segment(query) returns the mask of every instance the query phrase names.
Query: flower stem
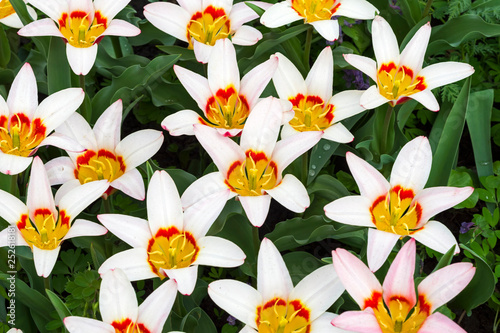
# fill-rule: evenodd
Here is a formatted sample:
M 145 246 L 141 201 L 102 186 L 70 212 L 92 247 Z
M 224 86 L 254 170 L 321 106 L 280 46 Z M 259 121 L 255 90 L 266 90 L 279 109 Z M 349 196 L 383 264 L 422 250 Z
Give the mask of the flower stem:
M 384 123 L 381 140 L 380 148 L 380 152 L 381 154 L 386 153 L 388 152 L 387 145 L 387 139 L 389 135 L 389 127 L 394 107 L 389 104 L 385 116 Z
M 429 12 L 431 8 L 433 1 L 434 0 L 428 0 L 425 7 L 423 12 L 422 14 L 422 18 L 424 18 L 429 15 Z
M 112 41 L 113 48 L 115 55 L 116 58 L 120 58 L 124 56 L 123 55 L 119 38 L 121 38 L 118 36 L 113 36 Z
M 258 227 L 254 227 L 252 226 L 254 249 L 256 255 L 257 255 L 260 247 L 260 240 L 259 233 L 259 229 Z
M 18 180 L 18 176 L 17 174 L 15 175 L 10 176 L 11 183 L 10 186 L 10 194 L 14 195 L 15 196 L 19 196 L 20 192 L 19 194 Z
M 44 282 L 44 287 L 46 290 L 50 290 L 52 291 L 50 280 L 50 275 L 49 277 L 43 278 Z
M 302 156 L 302 178 L 301 180 L 305 187 L 307 183 L 308 174 L 309 170 L 309 151 L 306 151 Z
M 85 98 L 80 108 L 80 114 L 88 121 L 86 122 L 90 122 L 91 118 L 89 112 L 89 111 L 87 108 L 86 101 Z M 83 75 L 79 75 L 79 84 L 82 89 L 83 89 L 84 93 L 86 93 L 85 84 L 85 76 Z
M 309 62 L 311 45 L 312 39 L 313 30 L 313 26 L 310 26 L 307 31 L 306 39 L 304 48 L 303 59 L 303 63 L 306 70 L 308 71 L 310 70 L 310 66 Z

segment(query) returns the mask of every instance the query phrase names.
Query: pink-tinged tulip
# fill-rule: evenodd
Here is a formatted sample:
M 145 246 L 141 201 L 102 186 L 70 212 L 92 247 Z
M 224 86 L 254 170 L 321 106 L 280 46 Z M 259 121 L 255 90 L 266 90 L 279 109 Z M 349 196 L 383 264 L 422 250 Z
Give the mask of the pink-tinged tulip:
M 35 157 L 31 170 L 31 175 L 28 187 L 27 200 L 27 205 L 7 192 L 0 190 L 0 216 L 12 226 L 0 232 L 0 246 L 8 246 L 11 242 L 12 233 L 9 228 L 15 227 L 15 245 L 20 246 L 28 246 L 32 249 L 35 267 L 38 275 L 45 277 L 49 276 L 57 260 L 61 242 L 70 238 L 82 236 L 94 236 L 106 234 L 107 230 L 103 227 L 95 223 L 80 219 L 72 223 L 73 219 L 88 206 L 103 194 L 107 187 L 106 182 L 102 181 L 77 187 L 65 193 L 55 202 L 44 166 L 40 158 Z M 59 209 L 56 209 L 56 203 Z
M 361 97 L 361 105 L 368 109 L 372 109 L 388 102 L 393 106 L 411 98 L 419 102 L 428 109 L 432 111 L 439 111 L 439 104 L 430 90 L 466 78 L 474 73 L 474 68 L 468 64 L 456 62 L 447 62 L 434 64 L 422 69 L 424 59 L 431 32 L 430 23 L 423 25 L 415 34 L 400 55 L 397 39 L 390 25 L 382 17 L 378 16 L 374 20 L 372 26 L 372 33 L 373 45 L 376 61 L 366 57 L 352 54 L 345 54 L 344 57 L 347 62 L 367 75 L 376 82 L 376 86 L 371 86 Z
M 257 290 L 242 282 L 234 280 L 219 280 L 209 284 L 208 293 L 212 300 L 220 307 L 239 320 L 246 324 L 245 328 L 239 332 L 267 332 L 271 333 L 288 332 L 303 332 L 316 333 L 323 332 L 340 333 L 345 331 L 334 328 L 330 325 L 331 320 L 337 316 L 333 313 L 325 312 L 338 298 L 343 293 L 344 289 L 332 265 L 326 265 L 312 272 L 303 279 L 294 287 L 286 266 L 279 252 L 272 242 L 267 238 L 262 241 L 257 260 Z
M 305 80 L 291 61 L 281 54 L 277 53 L 279 61 L 278 68 L 273 78 L 273 82 L 280 98 L 292 102 L 295 113 L 294 118 L 283 126 L 281 137 L 287 137 L 298 132 L 315 131 L 321 132 L 323 138 L 337 142 L 345 143 L 353 141 L 354 137 L 339 121 L 366 110 L 360 106 L 359 100 L 364 91 L 351 90 L 340 92 L 332 97 L 333 73 L 333 55 L 330 47 L 326 47 L 318 57 Z
M 38 104 L 38 94 L 35 76 L 30 65 L 26 63 L 18 73 L 13 82 L 6 102 L 0 95 L 0 172 L 7 174 L 17 174 L 25 170 L 32 162 L 32 156 L 40 146 L 51 145 L 68 150 L 81 152 L 85 149 L 76 142 L 68 137 L 56 133 L 49 136 L 52 131 L 72 115 L 82 103 L 84 98 L 84 91 L 79 88 L 68 88 L 55 93 L 46 98 L 42 103 Z
M 193 124 L 201 124 L 216 128 L 223 136 L 234 136 L 240 133 L 249 114 L 257 102 L 261 94 L 271 79 L 278 65 L 278 57 L 273 57 L 269 60 L 257 66 L 245 75 L 241 81 L 237 64 L 235 50 L 231 42 L 227 39 L 216 41 L 208 63 L 208 79 L 182 67 L 174 66 L 174 70 L 182 84 L 197 103 L 204 114 L 205 120 L 197 113 L 191 110 L 183 110 L 166 117 L 162 123 L 163 128 L 173 135 L 194 135 Z
M 453 298 L 465 288 L 474 276 L 475 270 L 471 263 L 456 263 L 438 270 L 425 278 L 418 286 L 418 297 L 415 291 L 414 276 L 416 253 L 415 240 L 410 239 L 402 248 L 391 265 L 382 286 L 365 264 L 352 254 L 343 249 L 338 249 L 332 252 L 333 264 L 339 277 L 349 294 L 360 307 L 362 311 L 348 311 L 331 320 L 333 326 L 355 332 L 366 333 L 385 333 L 392 332 L 421 333 L 438 332 L 465 333 L 465 331 L 447 317 L 434 311 Z
M 455 238 L 448 228 L 438 221 L 429 221 L 431 217 L 463 201 L 472 194 L 474 188 L 436 187 L 424 189 L 430 172 L 432 161 L 432 153 L 427 137 L 417 137 L 405 145 L 401 150 L 394 163 L 389 182 L 372 166 L 352 153 L 347 153 L 346 158 L 351 172 L 359 188 L 361 195 L 340 198 L 325 206 L 325 212 L 328 217 L 339 222 L 353 225 L 369 227 L 367 255 L 369 268 L 375 272 L 385 261 L 399 238 L 410 236 L 432 249 L 441 253 L 448 251 L 451 247 L 455 247 L 455 253 L 460 252 Z
M 272 5 L 259 1 L 247 1 L 239 3 L 233 5 L 233 0 L 177 0 L 179 6 L 168 2 L 155 2 L 144 7 L 144 15 L 154 26 L 172 36 L 189 44 L 188 49 L 194 49 L 196 59 L 200 62 L 205 63 L 209 60 L 211 51 L 217 40 L 231 37 L 232 42 L 237 45 L 255 45 L 262 37 L 261 32 L 254 28 L 244 24 L 259 17 L 254 11 L 244 3 L 248 2 L 264 9 L 268 8 Z
M 171 280 L 164 283 L 157 288 L 145 299 L 143 303 L 139 306 L 134 288 L 123 271 L 119 269 L 109 270 L 102 274 L 102 280 L 99 295 L 99 307 L 102 318 L 102 321 L 94 319 L 74 316 L 64 317 L 64 324 L 70 333 L 90 332 L 95 333 L 161 333 L 166 320 L 170 312 L 176 297 L 176 283 Z
M 217 193 L 230 193 L 229 198 L 237 195 L 251 223 L 255 226 L 260 227 L 266 219 L 272 197 L 287 208 L 295 212 L 302 212 L 310 205 L 310 199 L 304 186 L 295 176 L 288 174 L 282 178 L 282 171 L 294 160 L 317 143 L 321 136 L 321 132 L 307 132 L 299 133 L 276 143 L 283 117 L 283 104 L 276 98 L 269 97 L 257 103 L 248 118 L 241 135 L 240 146 L 229 138 L 221 136 L 215 129 L 201 125 L 194 125 L 194 132 L 199 141 L 212 158 L 219 171 L 208 174 L 194 182 L 183 194 L 182 199 L 184 207 L 189 207 L 198 202 L 211 201 L 215 202 Z
M 24 26 L 21 20 L 15 11 L 9 0 L 2 0 L 0 3 L 0 23 L 10 27 L 19 29 Z M 32 18 L 36 19 L 37 15 L 34 9 L 30 6 L 26 6 L 29 13 Z M 24 0 L 25 4 L 29 2 L 28 0 Z
M 302 19 L 304 23 L 311 24 L 320 35 L 327 40 L 334 41 L 338 39 L 339 35 L 339 24 L 337 20 L 332 19 L 333 16 L 341 16 L 361 20 L 366 20 L 373 19 L 378 12 L 377 8 L 365 0 L 288 0 L 277 3 L 268 9 L 261 17 L 261 23 L 267 27 L 274 28 L 282 26 Z
M 92 129 L 82 116 L 76 113 L 63 124 L 57 128 L 56 132 L 69 136 L 86 148 L 85 153 L 77 153 L 67 152 L 70 157 L 59 157 L 48 162 L 46 166 L 51 185 L 64 184 L 62 188 L 66 190 L 79 185 L 99 180 L 107 180 L 110 187 L 105 193 L 104 198 L 111 194 L 113 189 L 117 189 L 138 200 L 144 200 L 145 190 L 142 176 L 136 168 L 154 155 L 160 148 L 163 142 L 163 134 L 156 130 L 141 130 L 131 134 L 120 141 L 120 132 L 122 116 L 122 101 L 118 100 L 105 110 Z
M 104 262 L 99 269 L 99 273 L 103 273 L 110 269 L 121 268 L 131 281 L 158 277 L 163 278 L 168 277 L 176 281 L 178 289 L 182 294 L 189 295 L 194 289 L 197 277 L 198 265 L 206 265 L 220 267 L 235 267 L 244 263 L 245 255 L 239 247 L 230 241 L 217 237 L 205 236 L 210 227 L 222 210 L 227 199 L 228 193 L 220 193 L 212 204 L 201 203 L 183 211 L 180 198 L 172 178 L 164 171 L 158 171 L 152 176 L 148 190 L 147 205 L 148 221 L 136 217 L 114 214 L 98 215 L 99 221 L 118 237 L 134 248 L 115 254 Z
M 42 0 L 30 0 L 31 4 L 47 15 L 49 18 L 38 20 L 27 25 L 18 31 L 19 35 L 28 37 L 37 36 L 54 36 L 63 38 L 66 43 L 66 51 L 69 64 L 74 73 L 78 75 L 86 75 L 91 69 L 96 59 L 98 43 L 105 35 L 120 36 L 136 36 L 141 32 L 137 27 L 125 21 L 113 18 L 131 1 L 129 0 L 55 0 L 50 1 Z

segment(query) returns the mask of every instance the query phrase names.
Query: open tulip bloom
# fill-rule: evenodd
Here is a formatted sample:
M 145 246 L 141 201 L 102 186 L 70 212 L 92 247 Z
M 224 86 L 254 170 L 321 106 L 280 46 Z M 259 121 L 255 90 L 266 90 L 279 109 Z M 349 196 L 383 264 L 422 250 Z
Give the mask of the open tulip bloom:
M 394 163 L 389 182 L 372 166 L 352 153 L 348 152 L 346 157 L 349 168 L 359 188 L 361 195 L 342 197 L 325 206 L 326 216 L 336 221 L 352 225 L 369 227 L 367 251 L 368 265 L 372 271 L 376 271 L 385 261 L 399 238 L 410 236 L 432 249 L 441 253 L 448 251 L 451 247 L 455 247 L 455 253 L 460 252 L 455 238 L 448 228 L 440 222 L 428 220 L 433 216 L 463 201 L 472 194 L 474 188 L 436 187 L 423 189 L 430 172 L 432 161 L 432 153 L 427 137 L 417 137 L 405 145 L 401 150 Z
M 79 142 L 87 150 L 83 153 L 74 153 L 67 151 L 69 157 L 58 157 L 48 162 L 46 166 L 51 185 L 62 184 L 65 190 L 79 185 L 98 180 L 107 180 L 110 187 L 103 197 L 107 198 L 113 189 L 117 189 L 138 200 L 144 200 L 145 192 L 142 176 L 136 168 L 154 155 L 160 148 L 163 142 L 163 134 L 159 131 L 147 129 L 138 131 L 129 135 L 120 141 L 120 132 L 122 116 L 122 101 L 118 100 L 105 110 L 95 124 L 93 130 L 83 117 L 76 113 L 63 124 L 57 128 L 56 132 L 64 134 Z
M 67 329 L 71 333 L 87 332 L 98 333 L 161 333 L 165 322 L 170 312 L 176 297 L 176 283 L 171 280 L 167 281 L 157 288 L 145 299 L 143 303 L 139 306 L 134 288 L 123 271 L 119 269 L 109 270 L 102 274 L 102 280 L 99 295 L 99 309 L 102 317 L 102 321 L 94 319 L 74 316 L 64 317 L 64 323 Z
M 361 105 L 368 109 L 372 109 L 389 102 L 392 107 L 411 98 L 419 102 L 428 109 L 432 111 L 439 111 L 439 105 L 431 90 L 438 87 L 466 78 L 474 73 L 474 68 L 468 64 L 456 62 L 447 62 L 434 64 L 422 69 L 423 62 L 431 31 L 430 23 L 424 24 L 415 34 L 400 54 L 397 39 L 390 25 L 382 17 L 378 16 L 374 19 L 372 26 L 372 39 L 376 62 L 369 58 L 353 54 L 345 54 L 344 57 L 347 62 L 367 75 L 376 82 L 376 86 L 371 86 L 361 97 Z
M 188 48 L 193 49 L 197 60 L 205 64 L 209 59 L 211 51 L 217 40 L 231 37 L 232 42 L 237 45 L 255 45 L 262 37 L 261 32 L 254 28 L 244 24 L 259 17 L 257 13 L 244 3 L 248 2 L 265 9 L 272 5 L 259 1 L 247 1 L 239 3 L 233 5 L 233 0 L 177 0 L 179 6 L 168 2 L 155 2 L 144 7 L 144 15 L 154 26 L 168 34 L 189 44 Z
M 141 32 L 137 27 L 125 21 L 114 18 L 131 0 L 53 0 L 49 1 L 43 0 L 30 0 L 31 4 L 50 17 L 38 20 L 27 25 L 18 31 L 19 35 L 28 37 L 37 36 L 54 36 L 63 38 L 66 43 L 66 51 L 69 64 L 74 73 L 78 75 L 86 75 L 91 69 L 96 59 L 98 43 L 105 35 L 122 36 L 136 36 Z
M 415 241 L 411 238 L 401 249 L 391 265 L 382 286 L 367 266 L 354 255 L 343 249 L 338 249 L 332 252 L 333 264 L 339 277 L 349 294 L 360 307 L 362 311 L 348 311 L 331 320 L 333 326 L 355 332 L 366 333 L 387 333 L 391 332 L 420 333 L 442 332 L 457 333 L 466 333 L 463 329 L 446 316 L 434 311 L 452 299 L 466 287 L 475 274 L 475 269 L 471 263 L 462 262 L 447 266 L 434 272 L 421 281 L 417 288 L 418 292 L 418 299 L 415 291 L 414 274 L 415 268 L 416 250 Z
M 295 113 L 294 118 L 289 122 L 284 124 L 281 136 L 285 138 L 298 132 L 311 131 L 321 132 L 323 138 L 337 142 L 344 143 L 350 142 L 355 138 L 339 121 L 359 113 L 365 110 L 359 103 L 360 98 L 364 91 L 351 90 L 341 92 L 332 97 L 333 73 L 333 58 L 331 48 L 327 46 L 318 57 L 305 80 L 291 61 L 281 54 L 277 53 L 279 61 L 278 68 L 273 78 L 273 82 L 280 98 L 292 102 Z
M 197 103 L 199 107 L 204 113 L 206 120 L 197 113 L 191 110 L 183 110 L 166 117 L 162 123 L 163 128 L 173 135 L 194 135 L 193 124 L 202 124 L 216 128 L 223 136 L 234 136 L 240 133 L 249 114 L 257 102 L 261 94 L 271 79 L 278 65 L 278 57 L 273 57 L 269 60 L 257 66 L 247 73 L 240 82 L 240 77 L 236 59 L 235 48 L 227 38 L 216 42 L 208 64 L 208 79 L 182 67 L 174 66 L 174 70 L 181 83 Z
M 27 205 L 9 193 L 0 190 L 0 216 L 9 223 L 16 228 L 16 246 L 28 246 L 32 249 L 35 267 L 38 275 L 45 277 L 49 276 L 56 262 L 62 241 L 73 237 L 102 235 L 108 232 L 105 228 L 95 223 L 79 219 L 72 223 L 73 219 L 89 205 L 103 194 L 107 187 L 106 182 L 102 181 L 80 186 L 61 195 L 59 200 L 55 203 L 46 172 L 43 164 L 39 157 L 35 157 L 32 167 L 27 196 Z M 0 232 L 0 246 L 7 246 L 11 242 L 7 239 L 10 235 L 8 228 Z M 55 210 L 57 202 L 59 210 Z
M 23 23 L 15 11 L 9 0 L 2 0 L 0 3 L 0 23 L 13 28 L 19 28 L 23 27 Z M 27 5 L 27 9 L 31 17 L 36 19 L 37 15 L 34 9 Z M 23 1 L 27 3 L 29 1 L 25 0 Z
M 334 41 L 338 39 L 340 28 L 337 20 L 331 18 L 335 16 L 341 16 L 361 20 L 373 19 L 378 12 L 376 8 L 367 1 L 363 0 L 287 0 L 277 3 L 268 9 L 261 17 L 261 23 L 265 26 L 271 28 L 275 28 L 300 20 L 312 25 L 317 32 L 324 38 L 329 41 Z
M 283 117 L 282 103 L 277 98 L 269 97 L 257 103 L 248 118 L 241 135 L 240 146 L 229 138 L 221 136 L 215 129 L 201 125 L 194 125 L 194 131 L 196 136 L 201 144 L 212 158 L 219 171 L 208 174 L 197 180 L 183 193 L 182 200 L 184 207 L 189 207 L 197 202 L 208 201 L 215 201 L 213 195 L 220 192 L 225 193 L 229 191 L 228 199 L 237 195 L 251 223 L 255 226 L 260 227 L 266 219 L 272 197 L 288 209 L 297 212 L 302 212 L 310 205 L 310 199 L 304 186 L 295 176 L 288 174 L 282 177 L 283 170 L 294 160 L 317 143 L 322 135 L 318 132 L 303 132 L 277 142 L 279 132 Z
M 344 291 L 342 284 L 331 264 L 319 268 L 308 275 L 294 287 L 286 266 L 278 250 L 272 242 L 267 238 L 262 241 L 257 260 L 257 290 L 245 283 L 234 280 L 219 280 L 209 284 L 208 293 L 212 300 L 220 307 L 239 320 L 247 325 L 240 332 L 250 333 L 255 332 L 276 333 L 285 332 L 316 333 L 323 332 L 340 333 L 346 331 L 334 328 L 329 323 L 337 316 L 332 313 L 325 312 L 337 299 Z
M 40 146 L 51 145 L 68 150 L 81 152 L 85 149 L 75 141 L 65 136 L 56 133 L 49 136 L 52 131 L 74 113 L 84 100 L 84 91 L 79 88 L 68 88 L 55 93 L 49 96 L 38 105 L 38 94 L 36 80 L 31 67 L 27 62 L 18 73 L 13 82 L 6 102 L 0 95 L 0 172 L 7 174 L 17 174 L 25 170 L 32 162 L 32 156 Z
M 109 269 L 120 268 L 124 271 L 130 281 L 140 280 L 157 277 L 163 278 L 168 277 L 176 281 L 179 290 L 182 294 L 189 295 L 194 289 L 197 277 L 198 265 L 205 265 L 221 267 L 235 267 L 244 263 L 245 255 L 241 249 L 233 243 L 219 237 L 205 236 L 210 227 L 224 207 L 228 193 L 220 193 L 215 198 L 215 202 L 208 205 L 202 203 L 183 211 L 181 201 L 174 182 L 170 176 L 164 171 L 156 171 L 152 177 L 148 190 L 147 205 L 148 221 L 134 217 L 116 214 L 108 214 L 98 215 L 99 221 L 118 237 L 134 248 L 115 254 L 104 262 L 99 269 L 99 273 L 104 273 Z

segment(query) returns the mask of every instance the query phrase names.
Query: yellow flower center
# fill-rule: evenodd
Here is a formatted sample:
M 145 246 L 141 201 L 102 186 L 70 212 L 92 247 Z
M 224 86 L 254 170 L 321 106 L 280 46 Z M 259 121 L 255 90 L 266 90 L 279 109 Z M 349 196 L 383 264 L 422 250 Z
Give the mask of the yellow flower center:
M 301 132 L 306 131 L 321 131 L 326 129 L 330 126 L 334 116 L 334 107 L 331 103 L 325 106 L 325 102 L 318 96 L 305 96 L 299 93 L 296 97 L 288 99 L 293 104 L 293 109 L 295 112 L 295 116 L 289 123 L 294 129 Z
M 419 300 L 411 313 L 412 308 L 408 300 L 403 297 L 394 297 L 389 301 L 388 310 L 385 306 L 382 297 L 381 293 L 375 293 L 370 300 L 365 301 L 365 307 L 372 307 L 373 311 L 383 333 L 417 333 L 427 318 L 430 314 L 430 308 L 423 297 L 419 297 Z
M 372 220 L 378 230 L 394 233 L 403 236 L 408 235 L 414 231 L 420 219 L 422 212 L 420 204 L 416 202 L 412 205 L 412 201 L 415 195 L 412 189 L 404 189 L 400 186 L 393 187 L 386 196 L 381 196 L 375 200 L 370 209 L 372 216 Z
M 225 89 L 219 89 L 214 96 L 210 97 L 206 106 L 206 114 L 208 121 L 208 123 L 202 120 L 201 121 L 207 125 L 219 128 L 232 129 L 242 129 L 249 114 L 249 106 L 244 96 L 238 95 L 233 86 L 230 86 Z
M 259 333 L 310 333 L 310 310 L 305 307 L 299 300 L 294 300 L 288 302 L 280 298 L 274 298 L 263 305 L 257 308 L 257 315 L 256 322 Z
M 36 246 L 37 248 L 45 250 L 52 250 L 57 248 L 65 235 L 66 235 L 70 227 L 70 217 L 66 215 L 65 211 L 61 210 L 59 213 L 59 218 L 56 222 L 52 213 L 49 209 L 37 209 L 34 213 L 34 221 L 30 221 L 27 215 L 22 215 L 20 219 L 17 223 L 17 227 L 30 247 Z
M 103 17 L 99 11 L 95 12 L 92 23 L 89 19 L 90 14 L 82 11 L 74 11 L 69 14 L 64 12 L 59 20 L 59 29 L 70 45 L 80 48 L 86 48 L 91 46 L 98 40 L 100 35 L 107 29 L 107 18 Z
M 121 321 L 115 321 L 111 324 L 115 329 L 115 333 L 150 333 L 150 331 L 142 324 L 138 324 L 134 323 L 131 319 L 127 318 L 125 320 Z
M 334 14 L 338 9 L 341 3 L 336 4 L 337 0 L 292 0 L 292 8 L 301 16 L 305 18 L 305 22 L 312 22 L 322 20 L 329 20 Z
M 9 0 L 0 0 L 0 19 L 2 19 L 15 13 L 15 11 Z
M 160 268 L 167 269 L 176 269 L 188 267 L 195 261 L 199 250 L 195 239 L 191 233 L 185 231 L 181 233 L 176 227 L 172 226 L 167 229 L 160 228 L 154 237 L 149 240 L 147 251 L 149 264 L 154 272 L 162 278 L 166 277 Z
M 217 40 L 227 38 L 231 32 L 231 28 L 230 21 L 224 9 L 222 8 L 215 8 L 210 5 L 203 10 L 203 12 L 198 12 L 193 15 L 187 27 L 187 39 L 189 43 L 189 48 L 192 49 L 193 47 L 191 40 L 193 38 L 201 43 L 213 46 Z
M 404 66 L 397 68 L 394 62 L 391 62 L 386 64 L 382 64 L 378 72 L 377 79 L 380 94 L 390 100 L 397 100 L 401 97 L 406 97 L 426 89 L 427 85 L 426 85 L 423 77 L 417 76 L 415 79 L 413 70 Z M 397 103 L 391 102 L 391 105 L 393 106 Z M 401 103 L 405 101 L 405 99 L 398 102 Z
M 117 156 L 111 152 L 103 149 L 102 149 L 97 152 L 90 150 L 88 150 L 77 158 L 77 166 L 75 170 L 75 177 L 83 184 L 93 181 L 106 179 L 110 182 L 120 177 L 125 173 L 126 168 L 122 156 Z
M 230 167 L 227 173 L 225 183 L 232 191 L 244 196 L 257 196 L 262 195 L 264 191 L 274 188 L 276 186 L 277 178 L 277 165 L 272 161 L 262 152 L 255 152 L 249 149 L 246 153 L 246 160 L 244 164 L 239 161 L 234 162 Z
M 7 116 L 0 116 L 0 148 L 3 153 L 27 157 L 31 154 L 33 149 L 34 149 L 45 139 L 46 129 L 41 120 L 42 119 L 37 118 L 32 121 L 23 113 L 13 114 L 10 120 L 10 125 Z

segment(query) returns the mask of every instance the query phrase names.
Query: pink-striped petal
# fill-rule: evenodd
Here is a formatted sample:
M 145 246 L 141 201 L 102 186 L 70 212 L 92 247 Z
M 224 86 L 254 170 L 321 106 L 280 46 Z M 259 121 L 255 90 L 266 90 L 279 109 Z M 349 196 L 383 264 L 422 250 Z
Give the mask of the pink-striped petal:
M 53 268 L 57 260 L 58 255 L 60 250 L 60 246 L 56 247 L 55 249 L 49 250 L 40 249 L 35 246 L 32 247 L 33 253 L 33 259 L 37 275 L 46 278 L 50 275 Z
M 174 71 L 176 75 L 184 87 L 188 92 L 193 99 L 197 102 L 199 108 L 205 112 L 208 100 L 213 94 L 209 87 L 208 80 L 204 77 L 200 75 L 182 67 L 174 65 Z
M 64 240 L 76 237 L 85 236 L 100 236 L 106 234 L 108 230 L 99 224 L 82 219 L 78 219 L 72 223 L 71 227 L 68 232 L 63 239 Z
M 374 51 L 378 67 L 379 68 L 384 64 L 393 62 L 397 66 L 399 65 L 400 59 L 399 61 L 400 56 L 398 42 L 393 30 L 389 24 L 384 18 L 380 16 L 376 16 L 373 21 L 372 26 L 372 38 Z
M 209 59 L 207 72 L 209 85 L 212 92 L 217 93 L 220 89 L 224 90 L 231 86 L 239 93 L 240 87 L 240 77 L 236 59 L 236 53 L 233 45 L 229 39 L 218 39 L 213 48 Z
M 372 216 L 369 209 L 373 202 L 362 196 L 348 196 L 336 200 L 326 205 L 324 208 L 326 216 L 331 219 L 338 222 L 353 225 L 367 227 L 375 227 Z
M 289 272 L 280 253 L 271 240 L 264 238 L 261 243 L 258 255 L 257 264 L 257 289 L 262 296 L 263 303 L 278 297 L 287 300 L 293 288 L 292 281 Z
M 21 113 L 27 115 L 30 120 L 32 119 L 38 104 L 38 95 L 36 79 L 32 69 L 29 63 L 25 63 L 14 79 L 8 95 L 7 102 L 11 115 Z
M 368 229 L 367 258 L 368 265 L 371 271 L 375 272 L 384 264 L 400 236 L 397 234 L 392 233 L 378 230 L 373 228 Z
M 101 214 L 96 217 L 110 232 L 134 248 L 146 248 L 149 241 L 152 237 L 148 221 L 140 218 L 126 215 L 116 214 Z
M 191 110 L 182 110 L 168 116 L 161 122 L 162 128 L 168 131 L 170 135 L 174 136 L 187 135 L 194 135 L 194 131 L 193 124 L 201 124 L 201 117 L 195 112 Z
M 93 67 L 95 60 L 97 56 L 97 51 L 98 45 L 96 44 L 86 48 L 77 48 L 67 43 L 66 46 L 66 51 L 69 64 L 73 72 L 78 75 L 87 75 Z
M 334 318 L 338 317 L 338 315 L 329 312 L 325 312 L 311 323 L 311 332 L 317 332 L 321 333 L 325 332 L 334 333 L 349 333 L 349 331 L 346 331 L 339 328 L 333 327 L 331 323 Z
M 329 100 L 332 96 L 333 87 L 333 55 L 330 46 L 326 46 L 319 55 L 308 74 L 305 81 L 307 86 L 307 94 L 310 95 L 318 96 L 325 102 Z
M 323 134 L 322 138 L 336 142 L 343 143 L 349 143 L 353 141 L 354 140 L 354 136 L 353 135 L 344 125 L 340 123 L 336 123 L 327 128 L 328 129 L 323 130 Z
M 339 0 L 340 5 L 338 9 L 335 13 L 335 15 L 342 16 L 359 20 L 365 20 L 374 19 L 375 15 L 379 13 L 378 9 L 372 5 L 372 4 L 365 0 Z
M 294 212 L 299 213 L 303 212 L 309 207 L 310 203 L 310 199 L 308 195 L 307 191 L 303 184 L 292 174 L 287 174 L 282 180 L 280 184 L 272 189 L 266 191 L 269 195 L 282 205 L 288 209 Z
M 101 115 L 96 122 L 93 128 L 93 130 L 99 149 L 105 149 L 111 151 L 113 151 L 120 141 L 120 133 L 122 118 L 123 104 L 121 98 L 108 107 Z
M 116 333 L 115 328 L 109 324 L 95 319 L 74 316 L 64 317 L 64 324 L 67 330 L 71 333 L 80 333 L 83 331 L 99 333 Z
M 156 27 L 166 33 L 173 36 L 178 39 L 187 42 L 187 26 L 192 16 L 182 7 L 166 2 L 156 2 L 146 5 L 144 8 L 144 15 L 148 21 L 152 23 Z
M 160 131 L 149 129 L 148 129 L 135 132 L 127 136 L 117 145 L 115 150 L 116 154 L 122 156 L 127 169 L 128 170 L 135 168 L 145 162 L 158 152 L 163 142 L 164 138 L 162 132 Z
M 239 196 L 239 199 L 244 210 L 251 224 L 256 227 L 261 227 L 264 223 L 267 217 L 269 210 L 271 199 L 270 195 L 264 194 L 266 195 L 254 196 Z
M 142 201 L 145 197 L 145 192 L 144 183 L 141 173 L 136 169 L 131 169 L 121 176 L 110 183 L 110 186 L 121 191 L 134 199 Z
M 62 34 L 53 20 L 49 18 L 45 18 L 30 23 L 20 29 L 17 33 L 21 36 L 29 37 L 42 36 L 52 36 L 59 37 L 66 39 Z
M 260 23 L 269 28 L 276 28 L 294 22 L 303 18 L 297 14 L 297 12 L 293 9 L 288 1 L 283 1 L 277 3 L 266 10 L 264 14 L 261 16 Z
M 58 214 L 56 209 L 54 200 L 47 174 L 44 167 L 43 163 L 39 157 L 35 157 L 32 166 L 30 176 L 30 181 L 28 185 L 27 200 L 27 204 L 29 211 L 29 216 L 32 221 L 35 221 L 35 212 L 39 209 L 48 209 L 53 215 L 54 219 L 57 219 Z
M 376 61 L 370 58 L 354 54 L 343 54 L 344 59 L 352 66 L 359 70 L 370 77 L 373 81 L 377 82 L 377 66 Z
M 422 68 L 423 61 L 431 33 L 431 29 L 430 22 L 428 22 L 420 27 L 405 47 L 401 54 L 400 61 L 400 66 L 405 66 L 410 69 L 415 73 L 419 73 Z
M 328 41 L 332 42 L 338 39 L 339 37 L 340 27 L 338 21 L 339 20 L 319 20 L 317 21 L 312 22 L 308 23 L 311 24 L 314 28 L 322 37 Z
M 102 274 L 102 279 L 99 296 L 99 307 L 103 322 L 110 323 L 121 322 L 129 318 L 132 322 L 136 321 L 138 314 L 138 304 L 134 289 L 124 272 L 120 269 L 115 269 L 113 270 L 109 270 Z
M 146 248 L 134 248 L 117 253 L 106 260 L 100 267 L 98 271 L 101 275 L 111 269 L 119 268 L 124 271 L 129 281 L 134 281 L 148 279 L 158 277 L 158 275 L 153 272 L 148 262 L 148 256 Z
M 409 236 L 414 238 L 421 243 L 430 248 L 438 252 L 442 253 L 446 253 L 450 248 L 455 247 L 455 254 L 460 252 L 455 236 L 451 232 L 445 225 L 437 221 L 430 221 Z
M 245 96 L 251 110 L 257 102 L 260 96 L 266 87 L 276 71 L 278 67 L 278 57 L 272 55 L 270 59 L 255 67 L 244 76 L 241 81 L 240 90 L 240 94 Z
M 244 26 L 239 27 L 236 31 L 231 40 L 235 45 L 239 45 L 248 46 L 256 44 L 257 42 L 263 38 L 263 36 L 261 32 L 255 28 L 253 27 L 244 25 Z
M 475 69 L 470 65 L 465 63 L 453 62 L 449 62 L 443 62 L 431 65 L 426 67 L 419 72 L 418 75 L 424 77 L 425 82 L 429 90 L 454 82 L 459 81 L 473 74 Z
M 390 185 L 383 175 L 367 162 L 350 152 L 346 153 L 346 159 L 351 173 L 359 188 L 361 196 L 365 197 L 369 200 L 373 202 L 379 197 L 387 194 L 390 188 Z
M 219 237 L 207 236 L 198 240 L 197 244 L 200 248 L 196 261 L 196 265 L 202 265 L 218 267 L 236 267 L 242 265 L 246 257 L 245 253 L 235 244 L 228 240 Z
M 379 93 L 379 90 L 377 86 L 370 86 L 362 95 L 359 102 L 362 107 L 366 109 L 374 109 L 381 105 L 382 105 L 390 101 Z
M 185 268 L 173 269 L 169 269 L 169 270 L 161 268 L 164 274 L 166 274 L 170 279 L 174 280 L 177 284 L 177 288 L 180 293 L 184 295 L 190 295 L 194 290 L 196 283 L 197 277 L 198 265 L 193 265 Z
M 332 324 L 335 328 L 339 328 L 344 329 L 349 331 L 347 332 L 370 333 L 383 333 L 377 320 L 372 309 L 368 308 L 363 311 L 347 311 L 336 317 L 332 320 Z
M 466 333 L 466 331 L 446 316 L 438 312 L 437 312 L 427 317 L 427 318 L 418 332 L 421 333 L 433 333 L 437 332 L 456 333 Z
M 175 282 L 171 280 L 168 280 L 150 294 L 139 307 L 139 312 L 137 320 L 137 324 L 142 324 L 151 332 L 161 332 L 174 303 L 177 293 L 177 286 Z

